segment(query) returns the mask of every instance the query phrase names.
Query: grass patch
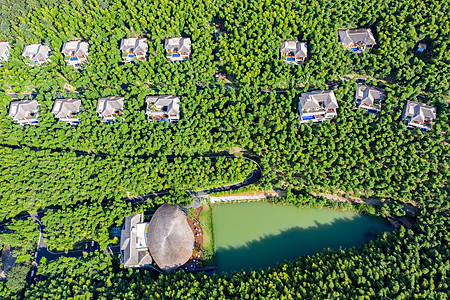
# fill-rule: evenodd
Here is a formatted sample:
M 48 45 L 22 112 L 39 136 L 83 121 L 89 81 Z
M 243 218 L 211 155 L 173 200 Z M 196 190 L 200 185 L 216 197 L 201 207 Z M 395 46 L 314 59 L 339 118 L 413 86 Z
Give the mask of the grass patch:
M 203 253 L 200 267 L 217 266 L 216 254 L 215 241 L 214 230 L 213 211 L 211 206 L 208 202 L 208 204 L 204 205 L 202 211 L 200 212 L 199 219 L 203 232 Z

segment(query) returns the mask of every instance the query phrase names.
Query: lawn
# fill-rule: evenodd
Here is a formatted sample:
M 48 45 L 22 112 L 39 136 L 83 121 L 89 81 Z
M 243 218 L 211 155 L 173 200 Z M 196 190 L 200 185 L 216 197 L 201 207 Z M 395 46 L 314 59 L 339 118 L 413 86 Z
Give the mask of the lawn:
M 201 262 L 202 263 L 201 267 L 216 266 L 216 259 L 214 239 L 214 231 L 213 212 L 211 208 L 210 204 L 204 205 L 199 217 L 199 221 L 203 231 L 203 254 Z

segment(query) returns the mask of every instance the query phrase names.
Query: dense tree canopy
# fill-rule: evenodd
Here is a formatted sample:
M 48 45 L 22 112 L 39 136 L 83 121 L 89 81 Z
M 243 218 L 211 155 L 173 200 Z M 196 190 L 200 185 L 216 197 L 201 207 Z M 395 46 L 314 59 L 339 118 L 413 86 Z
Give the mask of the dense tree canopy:
M 107 227 L 119 225 L 126 214 L 155 208 L 161 201 L 184 204 L 187 200 L 179 190 L 219 186 L 246 179 L 255 167 L 250 161 L 236 158 L 207 158 L 229 152 L 243 153 L 257 160 L 264 172 L 258 189 L 282 188 L 288 191 L 288 197 L 273 199 L 278 203 L 346 209 L 386 216 L 404 216 L 401 206 L 405 203 L 417 207 L 419 215 L 412 230 L 401 229 L 355 249 L 344 251 L 327 251 L 264 271 L 213 276 L 178 273 L 156 276 L 150 272 L 122 271 L 118 259 L 101 252 L 81 258 L 65 258 L 47 263 L 42 259 L 38 272 L 42 277 L 21 295 L 25 271 L 18 269 L 9 285 L 0 283 L 0 298 L 50 299 L 207 298 L 239 299 L 264 298 L 290 299 L 303 298 L 400 299 L 423 298 L 447 298 L 449 288 L 449 172 L 450 150 L 449 129 L 450 28 L 448 19 L 450 7 L 446 1 L 424 0 L 371 0 L 364 2 L 353 0 L 264 1 L 208 0 L 169 1 L 53 0 L 6 0 L 1 3 L 0 39 L 8 41 L 12 47 L 11 57 L 0 70 L 0 220 L 13 220 L 0 235 L 0 244 L 20 246 L 16 255 L 27 261 L 37 236 L 36 226 L 28 219 L 18 221 L 18 215 L 48 209 L 42 220 L 46 227 L 46 238 L 51 249 L 68 250 L 83 239 L 96 239 L 103 247 L 111 242 Z M 337 118 L 320 125 L 299 124 L 297 109 L 299 93 L 309 90 L 334 88 L 339 105 Z M 176 124 L 146 121 L 144 97 L 157 93 L 181 96 L 181 120 Z M 417 100 L 437 107 L 437 118 L 431 132 L 407 131 L 401 120 L 401 112 L 407 100 Z M 385 88 L 387 95 L 378 116 L 355 110 L 354 97 L 357 83 L 347 79 L 354 76 L 372 78 L 365 83 Z M 39 126 L 23 128 L 7 117 L 12 93 L 22 98 L 31 93 L 40 103 Z M 359 54 L 344 50 L 338 40 L 337 29 L 371 27 L 378 43 L 372 51 Z M 57 121 L 50 112 L 57 97 L 69 97 L 82 99 L 81 125 L 74 127 Z M 98 98 L 110 95 L 125 96 L 124 123 L 102 124 L 95 111 Z M 60 52 L 63 43 L 72 39 L 83 39 L 90 44 L 89 63 L 80 71 L 66 65 Z M 122 37 L 146 37 L 149 48 L 148 60 L 133 64 L 122 64 L 119 44 Z M 192 39 L 192 60 L 173 64 L 165 59 L 164 38 L 183 35 Z M 287 65 L 280 60 L 280 43 L 284 40 L 308 41 L 309 58 L 304 66 Z M 25 44 L 44 43 L 52 48 L 51 61 L 42 67 L 27 67 L 21 54 Z M 384 199 L 389 205 L 379 207 L 333 203 L 323 198 L 309 196 L 312 192 L 364 198 Z M 125 201 L 135 196 L 175 189 L 171 196 L 133 207 Z M 222 70 L 232 85 L 213 79 L 217 70 Z M 422 54 L 415 53 L 419 41 L 427 43 L 427 50 Z M 217 27 L 222 31 L 217 41 L 213 32 Z

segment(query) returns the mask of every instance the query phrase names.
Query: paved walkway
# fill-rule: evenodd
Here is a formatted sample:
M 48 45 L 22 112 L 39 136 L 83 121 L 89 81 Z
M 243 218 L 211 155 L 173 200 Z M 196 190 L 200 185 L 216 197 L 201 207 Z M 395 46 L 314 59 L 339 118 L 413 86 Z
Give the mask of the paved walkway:
M 257 200 L 272 197 L 276 197 L 285 196 L 287 192 L 282 192 L 268 191 L 270 192 L 257 193 L 249 194 L 231 195 L 217 196 L 213 196 L 209 197 L 211 203 L 226 202 L 234 201 L 251 200 Z

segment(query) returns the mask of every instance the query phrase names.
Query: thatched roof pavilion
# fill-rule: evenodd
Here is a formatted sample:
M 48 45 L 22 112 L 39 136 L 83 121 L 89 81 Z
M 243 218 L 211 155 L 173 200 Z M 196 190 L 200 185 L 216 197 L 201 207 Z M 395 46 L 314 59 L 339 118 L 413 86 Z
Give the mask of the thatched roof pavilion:
M 165 271 L 171 271 L 186 263 L 192 255 L 194 247 L 194 235 L 188 223 L 186 214 L 176 205 L 165 204 L 158 208 L 152 217 L 148 228 L 148 246 L 152 257 L 159 267 Z

